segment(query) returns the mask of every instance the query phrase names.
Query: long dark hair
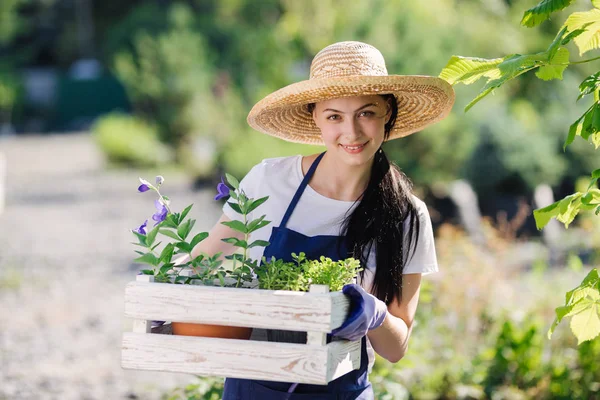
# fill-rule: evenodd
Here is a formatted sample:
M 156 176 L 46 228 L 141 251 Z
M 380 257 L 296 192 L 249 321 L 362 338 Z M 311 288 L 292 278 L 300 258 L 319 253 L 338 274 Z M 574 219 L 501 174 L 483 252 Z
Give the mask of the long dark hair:
M 403 172 L 395 164 L 390 162 L 381 148 L 375 154 L 368 185 L 358 200 L 353 212 L 347 215 L 342 223 L 340 235 L 346 236 L 346 243 L 350 256 L 360 260 L 363 270 L 360 276 L 363 280 L 369 254 L 374 248 L 376 259 L 376 266 L 372 289 L 375 296 L 389 305 L 395 297 L 399 302 L 401 298 L 402 276 L 403 270 L 414 253 L 420 232 L 420 222 L 417 210 L 412 198 L 412 184 Z M 382 96 L 391 106 L 391 117 L 385 126 L 385 140 L 387 140 L 396 121 L 398 109 L 395 95 L 387 94 Z M 309 105 L 309 111 L 314 110 L 314 105 Z

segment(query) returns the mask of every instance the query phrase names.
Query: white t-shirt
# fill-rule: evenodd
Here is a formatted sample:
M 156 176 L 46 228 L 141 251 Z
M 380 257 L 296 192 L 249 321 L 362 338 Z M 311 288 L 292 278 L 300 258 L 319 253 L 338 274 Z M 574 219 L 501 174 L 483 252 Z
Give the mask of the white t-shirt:
M 272 223 L 250 234 L 249 242 L 256 240 L 269 240 L 273 226 L 279 226 L 292 199 L 303 179 L 302 164 L 302 155 L 266 159 L 252 168 L 240 183 L 240 187 L 249 198 L 257 199 L 269 195 L 269 199 L 247 216 L 252 220 L 266 214 L 265 219 Z M 308 236 L 340 234 L 340 226 L 346 214 L 355 207 L 357 203 L 326 198 L 307 185 L 285 227 Z M 420 273 L 424 275 L 438 271 L 431 220 L 425 203 L 413 195 L 413 200 L 418 212 L 420 223 L 419 239 L 413 256 L 403 270 L 403 274 Z M 358 282 L 370 292 L 376 266 L 374 247 L 369 255 L 363 281 Z M 261 261 L 264 250 L 263 246 L 249 249 L 249 258 Z M 224 214 L 231 219 L 241 219 L 241 215 L 236 212 L 226 203 L 223 208 Z M 375 360 L 375 353 L 368 339 L 367 348 L 370 372 Z
M 240 187 L 249 198 L 270 197 L 267 201 L 249 214 L 249 219 L 254 219 L 266 214 L 265 219 L 272 223 L 252 233 L 249 242 L 256 240 L 269 240 L 273 226 L 279 226 L 292 199 L 303 178 L 302 165 L 302 156 L 296 156 L 266 159 L 252 168 L 240 183 Z M 314 190 L 308 184 L 285 227 L 308 236 L 325 235 L 339 235 L 341 223 L 357 203 L 349 201 L 341 201 L 325 197 Z M 414 255 L 403 270 L 404 274 L 416 273 L 427 274 L 438 271 L 431 220 L 425 203 L 413 195 L 414 204 L 417 208 L 420 222 L 419 238 Z M 370 290 L 376 266 L 375 259 L 375 251 L 370 251 L 362 285 L 365 289 Z M 249 258 L 261 261 L 264 250 L 263 246 L 249 249 Z M 226 203 L 222 209 L 229 219 L 240 219 L 241 215 L 236 212 Z

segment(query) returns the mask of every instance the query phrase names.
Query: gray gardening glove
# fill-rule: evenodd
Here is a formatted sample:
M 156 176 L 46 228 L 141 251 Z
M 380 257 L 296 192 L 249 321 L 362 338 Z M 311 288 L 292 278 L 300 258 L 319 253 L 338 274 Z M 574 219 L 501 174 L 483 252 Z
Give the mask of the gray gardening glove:
M 385 303 L 374 296 L 368 293 L 359 284 L 348 284 L 343 287 L 342 292 L 346 295 L 350 297 L 351 303 L 350 313 L 342 325 L 332 331 L 332 335 L 342 338 L 354 341 L 359 339 L 366 335 L 368 331 L 377 328 L 382 325 L 387 313 L 387 307 Z

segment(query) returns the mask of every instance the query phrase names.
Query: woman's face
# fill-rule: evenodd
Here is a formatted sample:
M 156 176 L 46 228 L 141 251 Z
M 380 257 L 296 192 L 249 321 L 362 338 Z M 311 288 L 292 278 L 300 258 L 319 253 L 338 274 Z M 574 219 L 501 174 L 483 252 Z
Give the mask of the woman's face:
M 385 126 L 391 115 L 391 106 L 380 96 L 374 95 L 333 99 L 316 103 L 313 113 L 313 118 L 316 124 L 320 128 L 323 140 L 327 148 L 328 153 L 349 165 L 356 166 L 365 164 L 371 160 L 384 141 Z

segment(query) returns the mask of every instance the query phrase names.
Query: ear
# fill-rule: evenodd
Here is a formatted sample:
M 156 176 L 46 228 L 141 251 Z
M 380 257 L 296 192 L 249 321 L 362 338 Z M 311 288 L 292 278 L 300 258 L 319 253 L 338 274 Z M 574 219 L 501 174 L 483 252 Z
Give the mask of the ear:
M 386 103 L 386 109 L 385 120 L 385 124 L 386 124 L 390 121 L 392 113 L 392 109 L 391 102 L 388 100 Z
M 319 127 L 318 120 L 317 122 L 317 117 L 316 104 L 315 107 L 313 109 L 312 114 L 312 118 L 316 126 Z

